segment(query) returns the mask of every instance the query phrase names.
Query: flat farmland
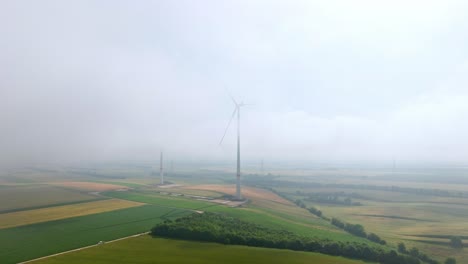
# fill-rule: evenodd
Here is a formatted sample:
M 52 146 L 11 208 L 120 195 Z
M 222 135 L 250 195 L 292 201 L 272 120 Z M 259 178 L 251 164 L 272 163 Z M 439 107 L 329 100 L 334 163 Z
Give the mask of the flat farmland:
M 449 236 L 456 236 L 468 237 L 468 203 L 468 199 L 395 192 L 338 188 L 305 188 L 299 190 L 303 193 L 334 193 L 343 192 L 347 194 L 355 193 L 365 198 L 352 200 L 361 202 L 362 206 L 348 206 L 303 200 L 307 207 L 315 207 L 319 209 L 328 217 L 334 217 L 350 223 L 363 225 L 368 232 L 374 232 L 394 246 L 400 242 L 404 242 L 408 248 L 415 247 L 427 254 L 442 261 L 448 256 L 453 256 L 459 261 L 468 258 L 468 251 L 464 249 L 454 249 L 449 246 Z M 303 199 L 307 197 L 298 195 L 296 191 L 288 190 L 288 195 L 293 198 Z
M 136 263 L 140 264 L 159 263 L 186 263 L 199 264 L 224 263 L 228 264 L 233 263 L 264 263 L 273 264 L 288 263 L 292 264 L 307 263 L 336 264 L 361 264 L 365 262 L 338 257 L 334 257 L 316 253 L 242 246 L 223 245 L 214 243 L 194 242 L 157 238 L 153 238 L 148 235 L 139 237 L 131 238 L 98 246 L 80 251 L 65 254 L 33 262 L 34 264 L 87 263 L 105 264 L 116 263 Z
M 293 196 L 298 198 L 302 195 L 297 195 L 296 191 L 299 191 L 306 195 L 308 193 L 339 193 L 341 192 L 349 194 L 358 194 L 365 197 L 361 199 L 364 201 L 390 202 L 399 203 L 414 202 L 450 204 L 464 204 L 468 205 L 468 199 L 464 198 L 451 197 L 435 196 L 424 194 L 411 193 L 394 191 L 374 190 L 362 188 L 330 187 L 311 187 L 303 188 L 281 187 L 276 189 L 282 193 L 288 194 L 288 196 Z
M 31 210 L 0 214 L 0 229 L 7 228 L 55 220 L 99 213 L 143 205 L 142 203 L 133 202 L 124 200 L 112 199 L 107 199 L 105 200 L 95 201 L 61 206 L 57 206 Z
M 364 180 L 354 180 L 356 179 L 350 180 L 344 179 L 338 183 L 353 184 L 363 184 L 367 185 L 386 186 L 393 186 L 413 188 L 433 189 L 437 189 L 455 191 L 465 191 L 468 189 L 468 185 L 464 184 L 443 183 L 427 182 L 423 182 L 417 181 L 419 182 L 405 181 L 394 181 L 376 180 L 372 179 Z
M 229 207 L 209 202 L 158 194 L 150 191 L 138 191 L 134 190 L 119 192 L 116 191 L 103 193 L 106 196 L 157 205 L 161 205 L 184 209 L 197 210 L 229 214 L 240 219 L 276 229 L 284 229 L 295 233 L 312 237 L 326 238 L 347 241 L 354 241 L 367 243 L 367 240 L 353 236 L 343 231 L 336 228 L 329 223 L 320 218 L 316 217 L 305 210 L 294 205 L 288 205 L 276 202 L 275 200 L 280 199 L 286 200 L 269 191 L 253 188 L 249 189 L 260 190 L 257 195 L 266 194 L 259 197 L 263 199 L 254 198 L 251 204 L 244 207 L 234 208 Z M 274 197 L 273 201 L 264 198 Z
M 9 201 L 0 203 L 0 213 L 31 209 L 64 204 L 102 199 L 96 196 L 76 191 L 48 185 L 26 185 L 24 186 L 3 186 L 0 192 L 0 201 Z
M 189 211 L 151 205 L 144 205 L 120 210 L 47 222 L 5 229 L 0 229 L 0 260 L 4 263 L 15 263 L 74 249 L 95 244 L 101 241 L 108 241 L 148 231 L 156 224 L 167 219 L 173 219 L 191 213 Z
M 340 218 L 348 222 L 362 224 L 369 231 L 374 232 L 380 235 L 385 239 L 395 245 L 399 242 L 403 242 L 409 247 L 415 246 L 427 254 L 442 259 L 447 256 L 453 256 L 460 260 L 468 258 L 468 251 L 465 249 L 454 249 L 449 246 L 449 239 L 439 239 L 425 236 L 431 236 L 435 235 L 448 237 L 453 236 L 468 236 L 468 224 L 466 220 L 468 216 L 468 206 L 452 205 L 442 204 L 438 205 L 417 203 L 401 203 L 397 205 L 386 203 L 376 203 L 371 205 L 351 207 L 327 206 L 322 205 L 318 206 L 327 216 Z

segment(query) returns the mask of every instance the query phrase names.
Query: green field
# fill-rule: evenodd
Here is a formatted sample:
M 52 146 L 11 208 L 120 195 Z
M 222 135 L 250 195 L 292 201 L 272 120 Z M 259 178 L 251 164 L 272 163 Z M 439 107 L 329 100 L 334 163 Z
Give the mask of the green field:
M 112 191 L 103 193 L 104 196 L 139 202 L 156 205 L 161 205 L 180 208 L 186 209 L 199 210 L 203 210 L 208 207 L 215 206 L 219 205 L 214 203 L 179 197 L 168 195 L 164 195 L 160 194 L 155 191 L 139 191 L 131 190 L 129 191 L 122 192 L 120 191 Z
M 145 204 L 135 202 L 117 199 L 105 199 L 97 201 L 89 202 L 84 202 L 70 205 L 56 206 L 38 209 L 13 212 L 0 214 L 0 229 L 9 228 L 25 225 L 51 221 L 68 218 L 101 213 L 143 205 Z
M 272 264 L 276 263 L 280 264 L 287 263 L 291 264 L 308 263 L 335 264 L 356 264 L 365 262 L 335 257 L 314 253 L 240 246 L 228 246 L 219 244 L 211 243 L 190 242 L 186 241 L 157 238 L 153 238 L 145 235 L 140 237 L 127 239 L 112 243 L 102 245 L 76 252 L 74 252 L 34 262 L 35 264 L 82 263 L 90 263 L 101 264 L 108 263 L 137 263 L 141 264 L 152 263 L 189 263 L 198 264 L 223 263 L 227 264 L 232 263 L 265 263 Z
M 167 194 L 160 194 L 153 190 L 114 191 L 102 193 L 102 195 L 125 200 L 141 202 L 149 204 L 138 208 L 132 208 L 110 212 L 66 219 L 0 230 L 0 243 L 5 246 L 0 249 L 0 258 L 7 263 L 12 263 L 27 260 L 97 243 L 102 240 L 110 240 L 147 231 L 162 219 L 166 213 L 168 217 L 182 216 L 188 210 L 197 210 L 224 213 L 272 228 L 289 230 L 298 234 L 314 237 L 345 241 L 356 241 L 365 242 L 365 240 L 355 237 L 335 228 L 321 219 L 315 217 L 303 209 L 264 201 L 260 204 L 255 202 L 245 207 L 237 208 L 232 208 L 209 202 L 196 200 L 180 196 L 175 197 Z M 65 189 L 42 186 L 62 191 L 69 191 Z M 73 194 L 84 195 L 77 192 Z
M 166 219 L 170 219 L 186 215 L 189 211 L 153 205 L 142 206 L 109 212 L 42 223 L 0 230 L 0 257 L 1 263 L 15 263 L 81 247 L 95 244 L 100 241 L 106 241 L 115 239 L 148 231 L 157 223 Z
M 157 205 L 162 205 L 180 208 L 198 210 L 221 213 L 225 213 L 243 220 L 259 224 L 268 227 L 276 229 L 285 229 L 298 234 L 314 237 L 344 241 L 369 243 L 367 240 L 353 236 L 336 228 L 322 219 L 316 217 L 305 210 L 295 206 L 289 206 L 276 203 L 272 205 L 265 202 L 259 204 L 254 201 L 246 207 L 232 208 L 210 202 L 206 202 L 180 197 L 174 197 L 167 195 L 161 195 L 154 192 L 144 191 L 129 191 L 125 192 L 106 192 L 104 195 L 115 198 L 123 199 Z

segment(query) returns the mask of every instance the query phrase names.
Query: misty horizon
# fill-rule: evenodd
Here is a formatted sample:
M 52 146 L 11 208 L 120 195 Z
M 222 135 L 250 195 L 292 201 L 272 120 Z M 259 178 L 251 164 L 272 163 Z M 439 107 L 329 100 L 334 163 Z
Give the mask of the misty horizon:
M 234 108 L 229 95 L 252 106 L 241 108 L 241 148 L 243 161 L 332 163 L 368 163 L 391 164 L 393 159 L 405 163 L 466 165 L 468 161 L 468 125 L 464 121 L 468 115 L 468 17 L 468 3 L 453 0 L 376 3 L 372 1 L 359 1 L 360 5 L 342 1 L 311 2 L 261 1 L 205 1 L 203 5 L 188 1 L 145 1 L 134 3 L 107 1 L 79 1 L 66 3 L 59 1 L 23 2 L 11 1 L 0 4 L 0 69 L 0 166 L 42 163 L 69 163 L 138 160 L 158 162 L 160 150 L 166 153 L 169 160 L 235 161 L 235 123 L 231 124 L 221 147 L 219 143 Z

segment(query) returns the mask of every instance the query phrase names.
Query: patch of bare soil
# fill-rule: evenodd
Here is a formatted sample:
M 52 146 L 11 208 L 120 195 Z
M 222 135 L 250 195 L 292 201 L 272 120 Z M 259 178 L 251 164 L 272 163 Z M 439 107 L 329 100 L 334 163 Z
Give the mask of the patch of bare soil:
M 270 191 L 262 189 L 250 187 L 242 187 L 241 192 L 243 197 L 254 200 L 259 199 L 272 201 L 286 205 L 292 205 L 292 203 L 285 199 Z M 205 185 L 196 185 L 183 187 L 186 189 L 207 190 L 211 191 L 215 191 L 231 195 L 235 194 L 236 189 L 234 185 L 222 185 L 209 184 Z

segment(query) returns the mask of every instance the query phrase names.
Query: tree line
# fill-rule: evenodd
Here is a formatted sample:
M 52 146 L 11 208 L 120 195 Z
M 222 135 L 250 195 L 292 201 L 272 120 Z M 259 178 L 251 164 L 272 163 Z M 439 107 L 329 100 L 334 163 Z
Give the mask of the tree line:
M 300 236 L 289 231 L 272 229 L 248 222 L 222 214 L 218 214 L 206 212 L 202 214 L 195 213 L 191 215 L 174 220 L 167 220 L 157 225 L 151 231 L 151 235 L 156 236 L 201 241 L 214 242 L 226 244 L 245 245 L 250 246 L 316 252 L 326 254 L 382 263 L 383 264 L 417 264 L 422 263 L 418 259 L 410 255 L 400 254 L 394 250 L 387 250 L 381 247 L 359 242 L 344 242 Z
M 363 226 L 358 224 L 353 224 L 347 223 L 335 218 L 330 219 L 325 216 L 320 210 L 314 207 L 307 208 L 305 204 L 302 200 L 298 199 L 293 201 L 287 196 L 279 192 L 272 188 L 270 188 L 271 191 L 280 196 L 295 203 L 299 207 L 306 209 L 311 213 L 325 220 L 330 221 L 333 225 L 346 231 L 351 234 L 361 237 L 366 238 L 371 241 L 377 243 L 384 245 L 386 244 L 386 241 L 381 239 L 377 234 L 371 233 L 367 234 L 365 231 Z M 409 255 L 426 263 L 431 264 L 439 264 L 438 261 L 431 258 L 414 247 L 411 250 L 407 251 L 402 242 L 398 246 L 398 252 Z M 460 237 L 452 236 L 450 239 L 450 245 L 455 248 L 463 248 L 463 243 Z M 445 262 L 447 264 L 456 264 L 456 260 L 453 258 L 448 258 Z M 404 248 L 400 248 L 401 244 L 402 244 Z
M 300 207 L 306 209 L 311 213 L 326 220 L 331 222 L 335 226 L 348 232 L 349 233 L 359 237 L 365 238 L 373 242 L 378 243 L 382 245 L 386 245 L 386 241 L 382 239 L 374 233 L 370 233 L 368 235 L 365 231 L 363 226 L 358 224 L 352 224 L 343 222 L 335 218 L 330 219 L 324 216 L 322 212 L 318 209 L 314 207 L 307 208 L 303 201 L 298 199 L 293 202 Z
M 382 239 L 377 235 L 373 233 L 371 233 L 367 234 L 363 226 L 359 224 L 352 224 L 344 222 L 335 218 L 331 218 L 331 224 L 352 234 L 356 236 L 366 238 L 369 240 L 379 244 L 384 245 L 386 244 L 386 241 Z

